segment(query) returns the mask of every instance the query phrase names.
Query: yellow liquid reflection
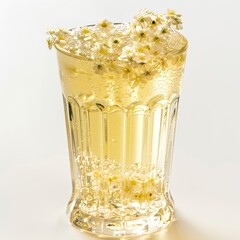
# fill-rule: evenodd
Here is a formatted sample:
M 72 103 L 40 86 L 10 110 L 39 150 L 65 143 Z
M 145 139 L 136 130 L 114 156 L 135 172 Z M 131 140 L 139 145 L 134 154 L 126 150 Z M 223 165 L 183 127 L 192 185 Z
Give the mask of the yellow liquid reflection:
M 212 238 L 204 233 L 196 227 L 194 226 L 182 217 L 177 214 L 177 220 L 158 232 L 148 235 L 139 236 L 133 237 L 110 238 L 104 237 L 103 238 L 94 236 L 94 235 L 88 233 L 84 233 L 85 237 L 86 235 L 86 240 L 95 240 L 99 239 L 114 240 L 118 239 L 121 240 L 211 240 Z

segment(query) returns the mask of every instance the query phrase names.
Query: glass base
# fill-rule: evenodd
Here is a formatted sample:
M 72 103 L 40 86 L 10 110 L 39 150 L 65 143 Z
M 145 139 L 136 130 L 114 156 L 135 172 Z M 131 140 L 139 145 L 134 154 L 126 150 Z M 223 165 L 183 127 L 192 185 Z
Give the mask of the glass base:
M 83 212 L 79 209 L 74 208 L 71 212 L 70 221 L 74 227 L 87 232 L 95 234 L 101 237 L 114 237 L 135 236 L 142 235 L 152 233 L 158 231 L 166 226 L 170 223 L 175 220 L 174 216 L 174 212 L 172 204 L 168 202 L 168 204 L 164 208 L 160 208 L 156 214 L 152 216 L 144 216 L 144 217 L 127 220 L 128 219 L 107 219 L 97 216 L 93 216 Z

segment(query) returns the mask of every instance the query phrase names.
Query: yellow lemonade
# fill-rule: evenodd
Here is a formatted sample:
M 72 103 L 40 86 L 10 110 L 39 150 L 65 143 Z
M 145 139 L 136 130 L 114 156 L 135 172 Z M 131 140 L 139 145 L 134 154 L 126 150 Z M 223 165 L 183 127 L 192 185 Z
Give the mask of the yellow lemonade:
M 174 209 L 172 200 L 169 190 L 169 177 L 171 170 L 171 165 L 179 97 L 185 63 L 187 43 L 186 39 L 169 25 L 160 25 L 164 18 L 148 11 L 135 18 L 134 22 L 128 25 L 120 24 L 115 25 L 105 20 L 98 25 L 75 29 L 68 31 L 60 30 L 55 36 L 54 44 L 58 51 L 58 58 L 65 111 L 73 186 L 73 192 L 69 207 L 71 214 L 70 220 L 76 226 L 89 231 L 105 235 L 134 235 L 154 231 L 168 224 L 173 218 Z M 169 13 L 164 22 L 169 24 L 173 13 Z M 154 28 L 157 23 L 159 28 Z

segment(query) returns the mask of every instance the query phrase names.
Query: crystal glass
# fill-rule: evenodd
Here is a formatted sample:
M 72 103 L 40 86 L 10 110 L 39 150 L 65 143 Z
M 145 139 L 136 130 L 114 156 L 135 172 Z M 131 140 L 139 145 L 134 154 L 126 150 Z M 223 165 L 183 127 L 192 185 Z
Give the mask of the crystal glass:
M 128 236 L 148 233 L 158 230 L 171 222 L 174 218 L 174 207 L 169 188 L 174 141 L 180 92 L 183 76 L 187 45 L 186 39 L 178 33 L 173 37 L 166 37 L 164 44 L 168 46 L 164 57 L 153 59 L 147 63 L 143 59 L 125 66 L 124 59 L 118 58 L 118 62 L 111 61 L 110 57 L 102 50 L 101 54 L 107 56 L 100 61 L 88 56 L 92 52 L 85 52 L 78 54 L 67 51 L 60 44 L 56 44 L 65 113 L 72 179 L 72 195 L 68 206 L 70 214 L 70 220 L 73 225 L 81 229 L 104 236 Z M 122 27 L 119 23 L 118 31 Z M 89 51 L 95 51 L 92 47 Z

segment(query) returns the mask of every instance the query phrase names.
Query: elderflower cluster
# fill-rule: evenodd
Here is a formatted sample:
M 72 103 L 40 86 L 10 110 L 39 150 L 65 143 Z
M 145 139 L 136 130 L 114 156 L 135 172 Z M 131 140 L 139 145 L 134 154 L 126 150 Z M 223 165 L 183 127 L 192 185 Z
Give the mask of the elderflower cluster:
M 171 55 L 172 47 L 169 47 L 169 43 L 175 38 L 181 39 L 180 34 L 176 31 L 182 29 L 181 15 L 172 10 L 168 10 L 167 14 L 158 14 L 148 10 L 141 10 L 134 18 L 132 22 L 125 24 L 114 24 L 108 20 L 104 20 L 98 24 L 93 26 L 87 26 L 68 30 L 60 29 L 56 31 L 52 30 L 48 32 L 49 36 L 48 43 L 49 49 L 53 46 L 75 56 L 82 57 L 93 60 L 93 69 L 96 74 L 104 74 L 110 71 L 115 71 L 121 73 L 123 79 L 129 79 L 132 83 L 133 88 L 152 79 L 161 71 L 166 71 L 168 64 L 168 59 L 174 58 Z

